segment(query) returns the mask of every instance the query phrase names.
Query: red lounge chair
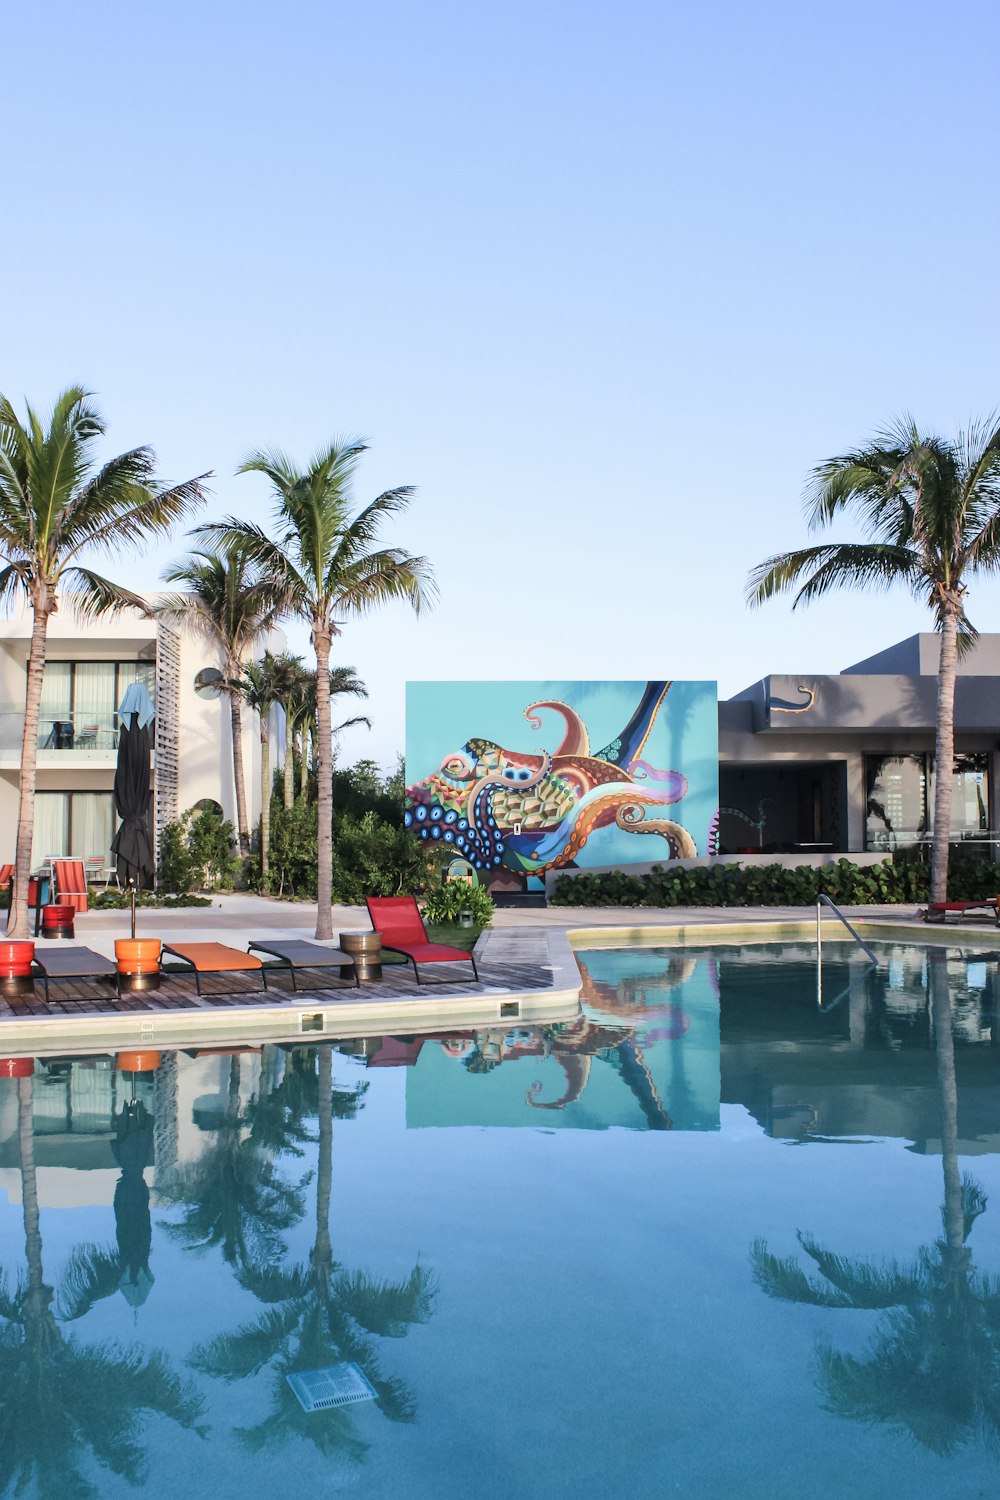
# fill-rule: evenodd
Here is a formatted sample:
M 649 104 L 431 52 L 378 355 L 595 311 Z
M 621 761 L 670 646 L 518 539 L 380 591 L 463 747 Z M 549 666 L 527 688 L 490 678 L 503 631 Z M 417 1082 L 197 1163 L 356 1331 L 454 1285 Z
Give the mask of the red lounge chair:
M 996 925 L 1000 927 L 1000 898 L 994 897 L 978 901 L 931 903 L 923 914 L 923 921 L 930 923 L 936 922 L 945 923 L 949 914 L 963 916 L 967 913 L 977 911 L 990 912 L 994 917 Z
M 477 982 L 478 974 L 475 960 L 471 953 L 461 949 L 429 942 L 415 898 L 411 897 L 367 898 L 366 904 L 374 930 L 380 934 L 384 951 L 399 953 L 413 963 L 417 982 L 421 984 L 419 964 L 464 961 L 470 962 Z
M 56 903 L 60 905 L 71 905 L 76 913 L 86 913 L 88 909 L 88 896 L 84 863 L 82 860 L 64 859 L 53 859 L 52 869 Z
M 12 884 L 14 872 L 14 866 L 11 862 L 0 865 L 0 890 L 5 889 Z

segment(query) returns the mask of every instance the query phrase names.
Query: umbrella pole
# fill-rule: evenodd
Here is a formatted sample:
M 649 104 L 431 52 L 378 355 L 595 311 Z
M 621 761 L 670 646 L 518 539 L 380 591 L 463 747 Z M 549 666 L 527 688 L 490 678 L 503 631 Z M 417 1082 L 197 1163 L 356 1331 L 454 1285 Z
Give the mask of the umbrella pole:
M 136 937 L 136 887 L 134 878 L 130 877 L 129 880 L 131 911 L 131 937 L 134 941 Z

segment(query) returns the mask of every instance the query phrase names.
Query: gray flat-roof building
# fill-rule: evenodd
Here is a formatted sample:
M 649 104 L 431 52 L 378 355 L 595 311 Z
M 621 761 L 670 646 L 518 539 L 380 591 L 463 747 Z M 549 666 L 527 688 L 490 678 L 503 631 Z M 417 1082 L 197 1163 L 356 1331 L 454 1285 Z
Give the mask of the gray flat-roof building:
M 931 633 L 914 635 L 834 675 L 772 674 L 719 705 L 720 807 L 719 852 L 883 852 L 926 844 L 931 831 L 939 637 Z M 977 853 L 995 852 L 1000 768 L 1000 634 L 984 635 L 959 663 L 955 702 L 955 763 L 953 769 L 952 840 L 978 846 Z

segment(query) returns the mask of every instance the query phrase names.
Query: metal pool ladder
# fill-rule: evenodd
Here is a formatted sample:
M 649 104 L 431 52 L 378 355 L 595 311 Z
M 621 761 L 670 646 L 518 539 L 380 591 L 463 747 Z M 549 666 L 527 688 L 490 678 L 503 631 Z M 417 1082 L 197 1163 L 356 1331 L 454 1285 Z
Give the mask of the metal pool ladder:
M 823 1007 L 822 984 L 822 910 L 824 905 L 829 907 L 854 939 L 866 956 L 872 968 L 877 967 L 877 960 L 872 950 L 863 940 L 848 920 L 829 896 L 824 893 L 818 893 L 816 900 L 817 987 L 817 1005 Z M 847 992 L 846 988 L 825 1008 L 832 1009 Z

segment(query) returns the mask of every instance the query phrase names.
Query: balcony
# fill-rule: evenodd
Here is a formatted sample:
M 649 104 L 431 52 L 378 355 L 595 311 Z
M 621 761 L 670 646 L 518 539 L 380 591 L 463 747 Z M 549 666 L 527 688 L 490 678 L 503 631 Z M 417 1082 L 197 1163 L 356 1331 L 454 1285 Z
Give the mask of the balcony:
M 56 765 L 67 768 L 80 766 L 113 767 L 117 758 L 120 721 L 116 712 L 106 714 L 90 713 L 65 714 L 55 717 L 48 715 L 40 720 L 37 741 L 38 768 Z M 23 708 L 6 705 L 0 708 L 0 768 L 19 767 L 20 763 L 24 718 Z M 148 730 L 151 747 L 153 743 L 153 725 Z

